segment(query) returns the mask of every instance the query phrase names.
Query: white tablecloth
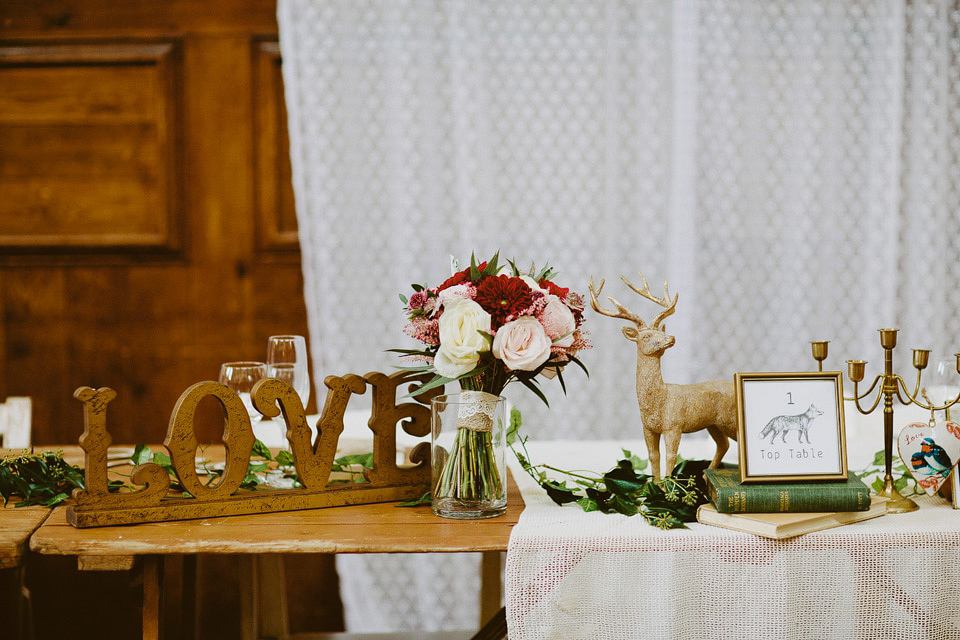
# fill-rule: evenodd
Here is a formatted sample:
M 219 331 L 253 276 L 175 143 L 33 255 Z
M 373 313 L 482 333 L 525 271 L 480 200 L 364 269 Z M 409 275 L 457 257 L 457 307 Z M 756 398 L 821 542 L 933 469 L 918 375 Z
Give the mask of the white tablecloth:
M 511 467 L 527 506 L 511 537 L 505 571 L 505 595 L 511 640 L 577 640 L 761 638 L 766 639 L 960 639 L 960 512 L 940 498 L 918 498 L 921 508 L 914 513 L 893 515 L 780 541 L 693 523 L 688 530 L 660 531 L 638 517 L 583 512 L 577 505 L 556 506 L 512 460 Z M 622 445 L 645 457 L 645 447 L 639 442 L 528 442 L 532 461 L 570 469 L 608 470 L 620 458 Z M 680 452 L 691 458 L 711 458 L 709 442 L 686 436 Z M 735 445 L 728 459 L 735 460 Z

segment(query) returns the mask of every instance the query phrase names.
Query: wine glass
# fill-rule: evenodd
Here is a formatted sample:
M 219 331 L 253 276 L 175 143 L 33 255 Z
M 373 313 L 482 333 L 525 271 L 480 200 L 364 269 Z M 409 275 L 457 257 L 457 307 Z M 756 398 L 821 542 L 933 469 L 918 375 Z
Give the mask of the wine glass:
M 942 405 L 956 398 L 960 387 L 960 375 L 957 371 L 957 361 L 956 357 L 940 359 L 932 370 L 928 382 L 928 389 L 930 401 L 937 405 Z M 949 407 L 946 411 L 947 419 L 951 419 Z
M 310 395 L 310 381 L 308 367 L 306 341 L 304 336 L 294 335 L 277 335 L 268 338 L 267 367 L 269 377 L 276 378 L 286 382 L 296 391 L 301 400 L 303 407 L 306 408 Z
M 251 391 L 256 382 L 267 377 L 267 366 L 264 362 L 246 361 L 240 362 L 229 362 L 221 365 L 219 377 L 219 382 L 238 393 L 244 405 L 251 420 L 261 417 L 259 412 L 254 408 L 251 397 Z

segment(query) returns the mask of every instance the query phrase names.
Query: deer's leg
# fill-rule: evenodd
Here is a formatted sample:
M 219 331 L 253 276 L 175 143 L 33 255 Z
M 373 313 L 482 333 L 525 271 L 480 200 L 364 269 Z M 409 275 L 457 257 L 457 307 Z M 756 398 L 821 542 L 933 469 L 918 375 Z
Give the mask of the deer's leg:
M 666 461 L 666 466 L 664 471 L 664 475 L 670 475 L 675 465 L 681 436 L 681 429 L 669 430 L 664 434 L 665 438 L 665 446 L 667 458 Z
M 717 468 L 729 447 L 729 441 L 725 434 L 716 426 L 711 426 L 706 429 L 716 443 L 716 453 L 709 467 L 710 468 Z
M 644 429 L 644 437 L 652 470 L 652 473 L 655 479 L 660 479 L 660 450 L 659 446 L 660 434 L 650 430 Z

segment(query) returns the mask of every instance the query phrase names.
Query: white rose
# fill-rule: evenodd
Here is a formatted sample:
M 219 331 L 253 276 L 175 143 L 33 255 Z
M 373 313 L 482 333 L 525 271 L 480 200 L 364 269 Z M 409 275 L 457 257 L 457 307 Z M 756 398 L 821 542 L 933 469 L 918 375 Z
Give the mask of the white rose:
M 505 324 L 498 330 L 493 342 L 493 353 L 495 357 L 503 361 L 508 369 L 532 371 L 536 369 L 550 358 L 551 341 L 540 322 L 536 318 L 529 316 L 523 316 Z
M 576 328 L 576 320 L 571 310 L 555 295 L 547 296 L 548 303 L 538 317 L 548 336 L 552 341 L 554 346 L 563 347 L 572 346 L 574 339 L 573 333 Z
M 489 350 L 489 342 L 479 332 L 489 333 L 491 328 L 491 317 L 481 306 L 472 300 L 464 299 L 453 299 L 444 306 L 444 311 L 439 320 L 439 328 L 440 346 L 434 360 L 434 368 L 439 375 L 449 378 L 456 378 L 470 371 L 476 367 L 481 352 Z

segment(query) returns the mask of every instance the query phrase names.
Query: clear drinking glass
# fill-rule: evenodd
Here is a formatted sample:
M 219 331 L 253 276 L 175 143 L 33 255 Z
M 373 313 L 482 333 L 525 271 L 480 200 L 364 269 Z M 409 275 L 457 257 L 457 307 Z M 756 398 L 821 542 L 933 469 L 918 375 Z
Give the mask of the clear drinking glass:
M 246 361 L 232 362 L 222 364 L 220 369 L 219 382 L 238 393 L 252 421 L 261 417 L 260 413 L 254 408 L 250 393 L 257 381 L 267 377 L 267 366 L 264 362 Z
M 306 341 L 305 336 L 293 335 L 271 336 L 268 340 L 267 363 L 267 372 L 269 377 L 280 379 L 288 383 L 297 392 L 305 409 L 310 396 L 310 385 Z
M 938 360 L 933 368 L 927 381 L 927 388 L 930 400 L 936 405 L 942 405 L 956 398 L 960 387 L 960 375 L 957 371 L 957 361 L 955 356 Z M 950 408 L 947 412 L 948 419 L 952 417 Z

